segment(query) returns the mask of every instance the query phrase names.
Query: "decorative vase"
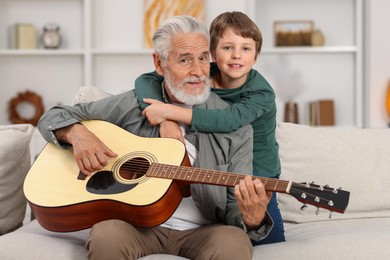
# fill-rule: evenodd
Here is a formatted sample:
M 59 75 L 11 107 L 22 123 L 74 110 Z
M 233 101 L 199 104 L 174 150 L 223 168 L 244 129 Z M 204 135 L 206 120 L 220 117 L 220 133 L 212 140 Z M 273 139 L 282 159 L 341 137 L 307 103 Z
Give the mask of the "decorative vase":
M 319 29 L 317 29 L 313 31 L 311 40 L 312 46 L 323 46 L 325 41 L 325 38 L 321 30 Z

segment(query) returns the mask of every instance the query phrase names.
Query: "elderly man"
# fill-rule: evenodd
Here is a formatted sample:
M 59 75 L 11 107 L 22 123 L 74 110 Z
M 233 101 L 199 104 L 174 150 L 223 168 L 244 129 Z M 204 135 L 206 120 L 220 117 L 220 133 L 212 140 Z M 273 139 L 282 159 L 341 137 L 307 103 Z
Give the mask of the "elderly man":
M 157 253 L 178 255 L 192 259 L 252 259 L 251 239 L 258 241 L 266 237 L 272 223 L 266 211 L 270 196 L 266 192 L 262 183 L 247 176 L 234 189 L 220 186 L 195 184 L 191 185 L 191 196 L 183 199 L 174 214 L 162 225 L 151 228 L 136 227 L 126 222 L 118 220 L 109 220 L 98 223 L 93 226 L 86 246 L 89 251 L 89 259 L 137 259 L 143 256 Z M 197 106 L 207 108 L 224 108 L 228 105 L 210 91 L 208 80 L 209 76 L 209 36 L 207 28 L 194 18 L 186 16 L 171 17 L 158 29 L 153 38 L 155 50 L 153 57 L 157 72 L 165 77 L 162 89 L 166 102 L 183 106 Z M 64 147 L 71 145 L 76 160 L 81 171 L 89 175 L 105 166 L 109 158 L 115 158 L 117 155 L 79 122 L 86 120 L 97 119 L 107 121 L 117 125 L 134 134 L 145 137 L 158 137 L 160 128 L 149 123 L 142 113 L 137 102 L 136 93 L 134 90 L 95 102 L 73 106 L 54 107 L 43 116 L 37 126 L 46 140 Z M 252 173 L 252 130 L 250 125 L 228 134 L 214 133 L 195 133 L 185 132 L 185 126 L 182 126 L 185 140 L 186 149 L 193 166 L 247 174 Z

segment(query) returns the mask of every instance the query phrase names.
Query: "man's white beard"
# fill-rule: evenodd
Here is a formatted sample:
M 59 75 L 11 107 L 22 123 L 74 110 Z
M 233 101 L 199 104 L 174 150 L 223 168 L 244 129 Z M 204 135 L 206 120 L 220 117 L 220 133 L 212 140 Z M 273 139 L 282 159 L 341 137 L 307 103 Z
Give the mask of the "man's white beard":
M 170 74 L 166 69 L 165 78 L 165 83 L 168 88 L 173 96 L 180 102 L 187 105 L 195 105 L 204 103 L 208 98 L 210 94 L 210 90 L 209 79 L 204 76 L 199 77 L 189 77 L 185 78 L 182 82 L 178 83 L 175 84 L 171 78 Z M 193 82 L 195 81 L 203 81 L 205 82 L 205 86 L 202 92 L 198 92 L 193 94 L 188 94 L 183 87 L 185 83 L 189 82 Z

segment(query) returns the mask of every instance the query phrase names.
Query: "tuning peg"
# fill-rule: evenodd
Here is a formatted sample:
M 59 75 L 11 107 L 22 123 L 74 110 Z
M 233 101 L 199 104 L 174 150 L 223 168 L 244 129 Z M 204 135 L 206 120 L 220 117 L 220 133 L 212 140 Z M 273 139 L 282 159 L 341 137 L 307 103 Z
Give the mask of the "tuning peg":
M 329 219 L 333 218 L 332 217 L 332 211 L 330 211 L 329 214 Z
M 304 211 L 307 207 L 307 204 L 303 204 L 300 209 L 300 210 Z
M 319 213 L 320 208 L 318 206 L 315 213 L 317 216 Z

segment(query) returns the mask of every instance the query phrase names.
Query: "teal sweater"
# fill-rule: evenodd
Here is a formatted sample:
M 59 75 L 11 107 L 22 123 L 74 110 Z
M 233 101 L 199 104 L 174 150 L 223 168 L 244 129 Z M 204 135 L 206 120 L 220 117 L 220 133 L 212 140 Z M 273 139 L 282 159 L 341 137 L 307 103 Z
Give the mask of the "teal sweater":
M 229 108 L 223 110 L 215 109 L 214 110 L 194 108 L 192 118 L 191 131 L 208 132 L 231 132 L 246 124 L 251 124 L 254 132 L 254 147 L 253 154 L 254 158 L 253 163 L 254 175 L 268 177 L 279 177 L 280 171 L 280 163 L 278 153 L 278 146 L 275 135 L 276 123 L 276 112 L 275 95 L 273 89 L 260 73 L 252 69 L 249 73 L 245 82 L 241 87 L 234 89 L 220 89 L 212 88 L 213 92 L 219 95 L 222 99 L 231 104 Z M 135 80 L 135 87 L 139 104 L 143 110 L 148 104 L 142 102 L 143 98 L 153 98 L 158 100 L 162 100 L 161 84 L 164 79 L 155 72 L 144 74 Z M 215 75 L 219 71 L 216 65 L 212 62 L 211 67 L 211 76 Z

